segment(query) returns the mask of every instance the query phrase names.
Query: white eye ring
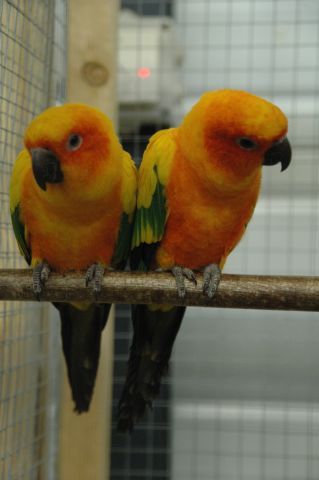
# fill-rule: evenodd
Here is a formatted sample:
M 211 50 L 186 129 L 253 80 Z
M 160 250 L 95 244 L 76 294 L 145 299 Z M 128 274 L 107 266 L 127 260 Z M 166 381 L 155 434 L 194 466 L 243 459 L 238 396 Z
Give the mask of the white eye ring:
M 76 133 L 72 134 L 71 134 L 68 139 L 66 145 L 66 149 L 70 151 L 74 151 L 78 150 L 81 146 L 83 142 L 83 137 L 78 134 L 74 134 Z
M 258 144 L 249 138 L 247 137 L 241 137 L 237 139 L 236 142 L 242 149 L 249 150 L 253 150 L 258 147 Z

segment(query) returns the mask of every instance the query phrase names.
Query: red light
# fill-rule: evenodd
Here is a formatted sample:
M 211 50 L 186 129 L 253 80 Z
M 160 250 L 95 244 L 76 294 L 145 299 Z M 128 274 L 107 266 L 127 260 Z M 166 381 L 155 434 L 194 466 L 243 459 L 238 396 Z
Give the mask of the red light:
M 147 67 L 142 67 L 138 69 L 137 74 L 139 78 L 144 79 L 150 77 L 151 73 L 151 69 Z

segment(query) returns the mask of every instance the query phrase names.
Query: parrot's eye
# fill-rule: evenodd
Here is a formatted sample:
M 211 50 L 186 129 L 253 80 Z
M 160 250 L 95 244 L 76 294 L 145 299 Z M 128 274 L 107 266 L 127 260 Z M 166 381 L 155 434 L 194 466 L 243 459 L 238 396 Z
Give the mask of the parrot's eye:
M 78 149 L 82 145 L 83 139 L 79 134 L 71 134 L 68 139 L 66 145 L 67 150 L 72 151 L 74 151 Z
M 237 139 L 237 144 L 242 148 L 246 150 L 252 150 L 256 148 L 257 148 L 258 144 L 249 138 L 245 137 L 240 137 L 242 138 Z

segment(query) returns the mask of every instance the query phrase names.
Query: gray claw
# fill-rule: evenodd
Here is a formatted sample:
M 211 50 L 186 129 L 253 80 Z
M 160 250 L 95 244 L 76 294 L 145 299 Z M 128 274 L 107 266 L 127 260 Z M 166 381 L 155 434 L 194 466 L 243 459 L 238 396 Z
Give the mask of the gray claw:
M 196 278 L 194 273 L 191 269 L 180 267 L 182 266 L 176 266 L 172 268 L 172 274 L 174 275 L 176 283 L 178 294 L 180 298 L 184 298 L 186 294 L 185 281 L 185 277 L 196 284 L 197 283 Z
M 183 273 L 186 278 L 190 281 L 197 285 L 197 282 L 195 274 L 193 271 L 193 270 L 187 268 L 183 268 Z
M 51 271 L 49 266 L 47 262 L 41 262 L 34 267 L 33 272 L 33 290 L 38 300 L 40 300 L 40 294 L 41 294 L 46 283 L 49 277 Z
M 102 288 L 103 278 L 105 270 L 105 268 L 102 264 L 98 263 L 94 264 L 92 264 L 88 269 L 85 276 L 85 280 L 86 286 L 90 286 L 88 285 L 92 283 L 92 289 L 94 294 L 96 295 L 100 292 Z
M 96 264 L 93 264 L 87 269 L 85 277 L 85 283 L 87 287 L 92 280 L 93 280 L 96 266 Z
M 220 267 L 216 264 L 211 264 L 207 266 L 206 266 L 203 273 L 203 293 L 207 295 L 209 298 L 213 298 L 217 290 L 221 277 L 221 272 Z

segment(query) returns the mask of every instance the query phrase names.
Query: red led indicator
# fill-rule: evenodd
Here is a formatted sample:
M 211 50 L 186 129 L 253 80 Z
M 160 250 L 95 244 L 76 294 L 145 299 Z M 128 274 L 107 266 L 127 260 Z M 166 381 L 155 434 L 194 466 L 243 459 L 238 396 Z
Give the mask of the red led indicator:
M 138 69 L 137 73 L 138 77 L 144 79 L 150 77 L 151 73 L 151 69 L 147 67 L 142 67 Z

